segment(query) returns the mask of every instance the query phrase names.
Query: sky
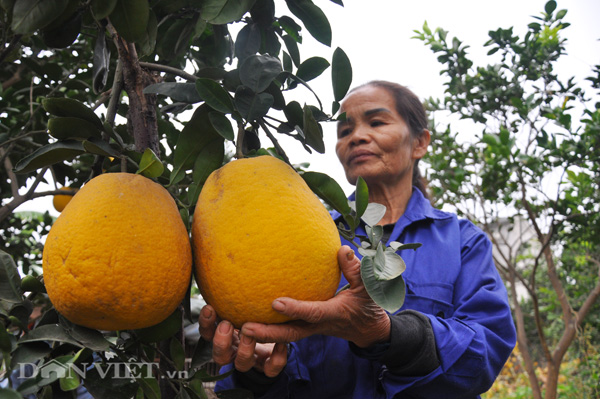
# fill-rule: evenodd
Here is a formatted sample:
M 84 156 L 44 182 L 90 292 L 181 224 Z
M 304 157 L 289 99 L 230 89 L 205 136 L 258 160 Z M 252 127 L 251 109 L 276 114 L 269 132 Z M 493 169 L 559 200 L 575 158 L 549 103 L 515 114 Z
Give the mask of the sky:
M 349 57 L 353 68 L 353 87 L 374 79 L 391 80 L 407 86 L 423 99 L 430 97 L 442 98 L 444 88 L 444 78 L 439 74 L 441 67 L 434 54 L 420 41 L 413 38 L 415 29 L 420 30 L 426 20 L 431 30 L 440 27 L 447 31 L 449 38 L 456 37 L 471 47 L 468 51 L 476 66 L 483 64 L 487 49 L 482 46 L 488 39 L 488 31 L 503 28 L 515 27 L 515 33 L 522 37 L 533 16 L 541 16 L 546 0 L 508 0 L 500 1 L 478 0 L 421 0 L 417 1 L 395 0 L 344 0 L 344 8 L 327 0 L 313 0 L 327 15 L 333 31 L 332 47 L 328 47 L 316 42 L 305 30 L 300 48 L 301 59 L 313 56 L 322 56 L 329 59 L 337 47 L 341 47 Z M 558 9 L 569 9 L 565 20 L 572 24 L 565 32 L 568 42 L 566 60 L 559 65 L 559 75 L 586 77 L 594 65 L 600 64 L 600 24 L 596 21 L 600 15 L 600 0 L 558 0 Z M 309 162 L 311 170 L 327 173 L 339 183 L 348 195 L 354 188 L 347 183 L 335 154 L 335 125 L 327 122 L 324 126 L 325 154 L 308 154 L 296 140 L 284 137 L 278 138 L 292 163 Z M 329 69 L 322 76 L 310 82 L 311 87 L 317 92 L 324 105 L 325 111 L 331 112 L 332 95 Z M 25 203 L 17 211 L 30 210 L 47 211 L 56 216 L 50 196 Z M 306 92 L 305 102 L 316 105 L 310 93 Z M 276 8 L 277 16 L 287 11 Z M 263 146 L 269 146 L 267 139 L 263 138 Z M 282 0 L 276 0 L 276 7 L 281 6 Z

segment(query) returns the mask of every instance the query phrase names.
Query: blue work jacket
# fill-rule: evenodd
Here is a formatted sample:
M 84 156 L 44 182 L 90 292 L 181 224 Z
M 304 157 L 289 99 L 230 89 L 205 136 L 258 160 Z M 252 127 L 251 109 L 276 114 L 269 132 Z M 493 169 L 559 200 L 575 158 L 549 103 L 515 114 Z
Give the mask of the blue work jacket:
M 516 335 L 505 287 L 495 267 L 492 257 L 492 245 L 486 235 L 470 221 L 458 219 L 456 215 L 435 209 L 417 188 L 413 188 L 413 193 L 404 214 L 396 223 L 389 240 L 405 243 L 423 243 L 417 250 L 405 250 L 400 253 L 407 266 L 404 276 L 407 287 L 405 303 L 400 311 L 410 309 L 420 312 L 428 317 L 433 328 L 440 366 L 427 375 L 417 376 L 396 375 L 379 362 L 362 358 L 351 351 L 348 341 L 332 336 L 315 335 L 290 344 L 288 362 L 284 370 L 262 398 L 350 398 L 365 399 L 388 398 L 476 398 L 490 388 L 515 345 Z M 237 387 L 236 380 L 235 375 L 218 383 L 217 390 Z M 342 220 L 339 214 L 332 213 L 337 222 Z M 347 281 L 342 277 L 341 287 Z M 358 234 L 366 234 L 359 229 Z

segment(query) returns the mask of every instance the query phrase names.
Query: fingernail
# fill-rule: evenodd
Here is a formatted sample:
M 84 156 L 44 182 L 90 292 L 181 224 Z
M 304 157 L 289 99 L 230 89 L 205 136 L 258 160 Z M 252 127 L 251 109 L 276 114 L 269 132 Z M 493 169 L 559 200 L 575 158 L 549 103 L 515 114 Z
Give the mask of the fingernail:
M 282 312 L 285 311 L 286 306 L 284 305 L 286 304 L 277 299 L 273 301 L 272 306 L 273 309 L 278 312 Z
M 231 332 L 232 326 L 228 321 L 224 321 L 220 323 L 219 324 L 218 329 L 220 333 L 227 334 Z
M 348 253 L 347 251 L 347 260 L 350 261 L 354 259 L 355 255 L 353 251 L 351 249 Z
M 210 308 L 206 307 L 204 307 L 201 312 L 202 312 L 202 316 L 206 319 L 211 319 L 213 314 L 212 310 Z
M 250 338 L 252 337 L 246 335 L 242 335 L 241 338 L 241 342 L 246 345 L 248 345 L 252 344 L 253 338 Z

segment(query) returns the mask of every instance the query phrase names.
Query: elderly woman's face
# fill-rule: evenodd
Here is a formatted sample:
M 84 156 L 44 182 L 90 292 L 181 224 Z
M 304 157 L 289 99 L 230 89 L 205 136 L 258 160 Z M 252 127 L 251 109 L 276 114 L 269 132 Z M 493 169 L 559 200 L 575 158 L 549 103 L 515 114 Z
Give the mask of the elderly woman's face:
M 407 179 L 411 181 L 414 162 L 413 146 L 409 128 L 403 119 L 397 112 L 394 98 L 386 89 L 375 86 L 365 86 L 352 92 L 342 104 L 340 112 L 346 112 L 346 121 L 338 123 L 336 152 L 350 183 L 354 184 L 360 175 L 368 184 L 396 184 Z

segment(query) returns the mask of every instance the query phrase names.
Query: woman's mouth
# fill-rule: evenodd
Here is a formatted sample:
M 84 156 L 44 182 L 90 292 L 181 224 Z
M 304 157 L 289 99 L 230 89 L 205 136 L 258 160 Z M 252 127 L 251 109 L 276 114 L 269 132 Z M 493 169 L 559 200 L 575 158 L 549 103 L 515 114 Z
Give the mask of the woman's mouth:
M 353 152 L 349 156 L 348 160 L 348 164 L 357 163 L 363 162 L 375 156 L 375 154 L 367 150 L 357 150 Z

